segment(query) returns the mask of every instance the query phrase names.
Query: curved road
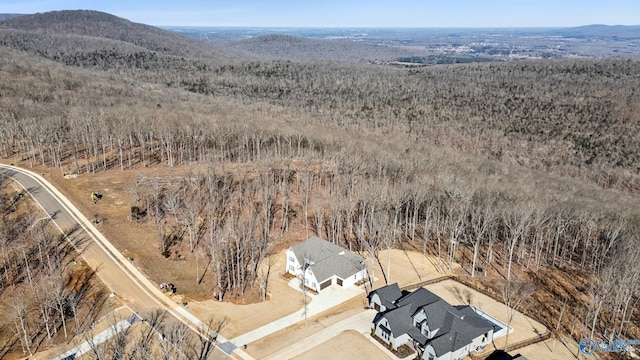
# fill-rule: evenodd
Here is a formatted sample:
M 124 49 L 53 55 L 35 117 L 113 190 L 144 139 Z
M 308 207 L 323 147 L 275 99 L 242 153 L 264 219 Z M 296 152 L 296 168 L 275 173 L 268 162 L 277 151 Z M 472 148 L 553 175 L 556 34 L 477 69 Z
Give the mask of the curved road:
M 163 309 L 195 331 L 216 334 L 211 329 L 187 311 L 173 302 L 145 277 L 128 261 L 121 254 L 66 197 L 39 175 L 27 170 L 12 166 L 0 164 L 0 176 L 6 176 L 11 178 L 21 185 L 52 218 L 52 222 L 63 232 L 76 227 L 80 227 L 67 238 L 76 248 L 86 262 L 97 271 L 98 276 L 110 290 L 119 296 L 138 314 L 146 314 L 155 309 Z M 245 359 L 252 359 L 249 355 L 239 349 L 235 349 L 234 353 Z M 221 344 L 226 341 L 220 334 L 217 339 Z

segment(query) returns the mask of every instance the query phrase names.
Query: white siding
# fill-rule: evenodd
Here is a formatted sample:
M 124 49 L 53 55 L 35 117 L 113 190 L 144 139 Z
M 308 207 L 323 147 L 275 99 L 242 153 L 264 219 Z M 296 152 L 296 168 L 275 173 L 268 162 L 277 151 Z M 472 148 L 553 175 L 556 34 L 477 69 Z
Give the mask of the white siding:
M 434 359 L 436 358 L 434 349 L 431 345 L 427 345 L 425 348 L 423 355 L 423 359 L 426 360 Z
M 394 350 L 398 350 L 398 347 L 411 341 L 411 337 L 407 334 L 393 334 L 392 332 L 386 333 L 382 328 L 390 329 L 387 319 L 383 317 L 375 325 L 375 335 L 386 343 L 392 345 Z
M 471 344 L 470 351 L 474 351 L 479 347 L 483 347 L 491 343 L 493 338 L 493 330 L 490 330 L 487 334 L 487 336 L 483 335 L 482 335 L 474 339 Z
M 413 318 L 414 326 L 416 326 L 420 323 L 427 318 L 424 309 L 421 309 L 418 313 L 417 312 Z
M 348 286 L 352 286 L 356 283 L 361 281 L 365 279 L 367 273 L 366 269 L 364 269 L 344 279 L 342 279 L 343 281 L 343 286 L 347 287 Z
M 319 287 L 318 282 L 311 268 L 308 268 L 304 276 L 306 286 L 316 291 L 319 291 Z M 302 271 L 299 272 L 302 273 Z
M 392 336 L 392 334 L 383 330 L 382 327 L 384 327 L 388 329 L 388 323 L 386 319 L 382 319 L 376 324 L 375 331 L 375 336 L 377 337 L 387 344 L 389 344 L 391 340 Z
M 296 276 L 301 276 L 301 269 L 296 257 L 294 253 L 290 248 L 286 253 L 286 272 Z
M 400 346 L 407 343 L 407 342 L 411 341 L 411 337 L 407 334 L 406 333 L 398 336 L 397 338 L 395 337 L 392 338 L 392 341 L 394 349 L 395 351 Z
M 490 331 L 490 334 L 486 337 L 485 341 L 482 341 L 484 335 L 480 336 L 475 339 L 469 344 L 453 352 L 449 352 L 437 358 L 438 360 L 453 359 L 462 359 L 467 356 L 471 353 L 475 351 L 477 347 L 486 345 L 491 343 L 492 335 L 492 331 Z M 426 356 L 423 358 L 428 359 Z M 427 348 L 431 348 L 428 345 Z
M 286 264 L 285 271 L 297 277 L 302 277 L 302 267 L 291 248 L 289 248 L 286 253 Z M 367 270 L 365 268 L 351 275 L 344 279 L 340 278 L 343 287 L 348 287 L 364 280 L 367 278 Z M 320 291 L 320 285 L 310 269 L 308 269 L 305 278 L 308 276 L 309 280 L 306 285 L 316 291 Z M 330 278 L 332 284 L 336 284 L 338 279 L 336 275 L 334 275 Z M 311 281 L 313 278 L 313 284 Z
M 464 357 L 469 354 L 469 347 L 468 345 L 466 346 L 461 348 L 456 351 L 447 353 L 440 357 L 439 360 L 442 359 L 442 360 L 447 359 L 455 359 L 453 360 L 465 358 Z
M 374 293 L 371 297 L 369 306 L 371 307 L 369 308 L 375 308 L 375 304 L 378 304 L 380 307 L 380 312 L 383 312 L 387 309 L 381 303 L 381 301 L 379 295 L 376 293 Z

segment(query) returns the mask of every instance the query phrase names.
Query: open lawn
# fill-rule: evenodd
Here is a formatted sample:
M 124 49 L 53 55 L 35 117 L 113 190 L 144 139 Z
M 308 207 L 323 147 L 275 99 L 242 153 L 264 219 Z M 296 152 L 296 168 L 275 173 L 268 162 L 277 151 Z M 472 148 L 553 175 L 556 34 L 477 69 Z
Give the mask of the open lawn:
M 452 280 L 447 280 L 425 287 L 452 305 L 463 305 L 470 304 L 496 318 L 507 325 L 507 309 L 505 305 L 489 297 Z M 509 334 L 508 341 L 511 344 L 541 335 L 546 332 L 546 328 L 538 322 L 520 313 L 516 313 L 510 325 L 515 330 Z M 494 340 L 494 345 L 497 349 L 501 349 L 505 347 L 506 336 L 498 339 Z
M 220 302 L 216 300 L 211 300 L 190 302 L 186 309 L 204 321 L 210 318 L 220 319 L 226 316 L 227 324 L 221 332 L 226 338 L 232 338 L 262 326 L 298 310 L 303 307 L 303 301 L 302 294 L 288 285 L 289 280 L 281 277 L 285 265 L 285 251 L 272 256 L 280 261 L 275 264 L 269 276 L 268 295 L 268 301 L 242 305 L 228 302 Z M 312 301 L 311 297 L 307 297 L 308 304 Z
M 566 360 L 574 359 L 578 359 L 577 354 L 579 354 L 578 343 L 570 338 L 562 337 L 556 340 L 552 338 L 511 352 L 513 354 L 520 354 L 530 359 Z M 603 358 L 596 352 L 588 356 L 584 355 L 584 359 L 593 360 L 597 360 Z
M 386 360 L 395 358 L 382 351 L 374 344 L 362 334 L 355 331 L 348 330 L 344 332 L 328 341 L 312 348 L 308 351 L 293 358 L 299 360 L 331 359 L 333 358 L 350 359 Z

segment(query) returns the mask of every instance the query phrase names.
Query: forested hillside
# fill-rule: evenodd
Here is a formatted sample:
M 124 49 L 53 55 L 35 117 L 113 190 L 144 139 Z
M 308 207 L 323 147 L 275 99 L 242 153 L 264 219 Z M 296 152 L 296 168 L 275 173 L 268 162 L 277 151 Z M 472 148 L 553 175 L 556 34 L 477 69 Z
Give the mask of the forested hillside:
M 638 104 L 634 99 L 640 80 L 640 63 L 636 60 L 567 60 L 540 62 L 520 62 L 439 66 L 415 70 L 395 69 L 358 65 L 286 63 L 279 62 L 224 65 L 194 83 L 184 83 L 187 89 L 207 94 L 237 96 L 245 101 L 267 101 L 313 113 L 317 121 L 333 126 L 354 126 L 406 134 L 409 138 L 453 146 L 464 151 L 547 171 L 591 180 L 604 187 L 616 187 L 634 191 L 640 187 L 637 176 L 639 163 L 637 141 L 639 135 Z
M 171 78 L 159 77 L 153 72 L 168 74 L 196 74 L 208 69 L 212 63 L 235 56 L 227 50 L 222 51 L 211 44 L 207 44 L 147 25 L 139 24 L 104 13 L 95 11 L 80 10 L 78 11 L 61 11 L 15 17 L 0 22 L 0 45 L 39 56 L 69 65 L 116 71 L 142 70 L 137 74 L 154 81 L 172 81 Z
M 384 277 L 384 249 L 408 247 L 436 256 L 443 271 L 461 263 L 466 277 L 495 292 L 503 282 L 522 281 L 536 284 L 530 312 L 547 325 L 575 336 L 639 338 L 637 302 L 640 268 L 638 200 L 640 157 L 637 91 L 640 80 L 640 61 L 618 59 L 574 60 L 453 65 L 405 69 L 350 63 L 184 58 L 169 55 L 129 60 L 128 47 L 74 49 L 78 55 L 111 52 L 100 64 L 85 60 L 75 62 L 40 53 L 35 47 L 19 48 L 12 29 L 0 30 L 2 44 L 25 52 L 0 47 L 0 156 L 12 162 L 45 168 L 58 175 L 121 172 L 152 167 L 160 170 L 185 166 L 190 170 L 182 178 L 140 177 L 131 184 L 131 220 L 155 233 L 148 247 L 172 259 L 180 251 L 192 263 L 205 256 L 212 264 L 207 276 L 196 266 L 195 279 L 213 296 L 223 301 L 231 295 L 267 294 L 258 269 L 269 254 L 304 231 L 318 235 L 376 258 Z M 571 313 L 562 315 L 563 301 Z
M 279 34 L 273 34 L 253 38 L 231 41 L 218 44 L 225 49 L 229 49 L 255 57 L 266 59 L 293 60 L 328 60 L 352 62 L 386 63 L 402 57 L 410 57 L 421 53 L 420 51 L 400 48 L 354 42 L 309 39 Z
M 195 50 L 200 43 L 163 30 L 147 27 L 98 12 L 56 12 L 42 20 L 43 14 L 19 17 L 2 22 L 0 44 L 66 64 L 112 71 L 141 79 L 209 95 L 234 97 L 245 103 L 267 102 L 313 114 L 315 122 L 335 126 L 355 126 L 406 134 L 413 139 L 448 145 L 472 153 L 558 174 L 590 180 L 603 187 L 612 187 L 634 191 L 640 188 L 637 140 L 640 136 L 635 89 L 640 85 L 640 61 L 629 59 L 567 60 L 448 65 L 406 70 L 372 65 L 322 62 L 260 61 L 228 60 L 229 54 L 220 56 L 220 50 Z M 268 52 L 272 43 L 274 55 L 284 47 L 300 47 L 305 54 L 328 52 L 328 48 L 319 46 L 320 41 L 277 36 L 246 40 L 243 46 L 257 46 Z M 49 23 L 62 31 L 62 36 L 44 30 Z M 68 25 L 67 18 L 80 19 L 77 26 Z M 354 44 L 354 58 L 364 45 Z M 150 41 L 140 40 L 148 28 Z M 200 54 L 197 58 L 184 57 L 190 53 Z M 105 25 L 88 27 L 92 21 Z M 307 51 L 316 46 L 320 51 Z M 129 33 L 120 28 L 136 30 Z
M 3 13 L 1 13 L 0 16 L 0 21 L 10 19 L 19 16 L 23 15 L 21 14 Z
M 197 41 L 186 38 L 174 33 L 166 31 L 147 25 L 135 23 L 106 13 L 89 10 L 77 10 L 73 11 L 65 10 L 14 17 L 0 22 L 0 28 L 17 30 L 30 33 L 56 35 L 60 36 L 71 35 L 86 37 L 110 39 L 132 44 L 153 51 L 182 56 L 195 56 L 203 54 L 211 48 Z

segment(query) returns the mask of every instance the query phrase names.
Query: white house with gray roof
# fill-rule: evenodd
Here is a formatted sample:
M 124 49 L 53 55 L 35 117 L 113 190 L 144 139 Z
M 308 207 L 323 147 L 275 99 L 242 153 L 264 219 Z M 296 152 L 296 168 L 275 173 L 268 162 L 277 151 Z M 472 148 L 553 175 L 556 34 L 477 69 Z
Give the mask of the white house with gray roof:
M 396 283 L 371 291 L 368 296 L 370 307 L 375 308 L 378 312 L 373 321 L 374 326 L 373 334 L 396 350 L 402 344 L 410 343 L 419 351 L 423 353 L 423 358 L 431 360 L 462 359 L 472 351 L 482 349 L 493 340 L 494 325 L 477 313 L 473 306 L 452 306 L 433 293 L 423 288 L 419 288 L 413 292 L 401 291 Z
M 367 271 L 364 263 L 364 258 L 341 247 L 318 237 L 311 237 L 305 241 L 288 249 L 286 253 L 286 272 L 302 279 L 307 287 L 318 292 L 327 287 L 333 285 L 337 285 L 345 287 L 354 285 L 366 279 L 367 275 Z

